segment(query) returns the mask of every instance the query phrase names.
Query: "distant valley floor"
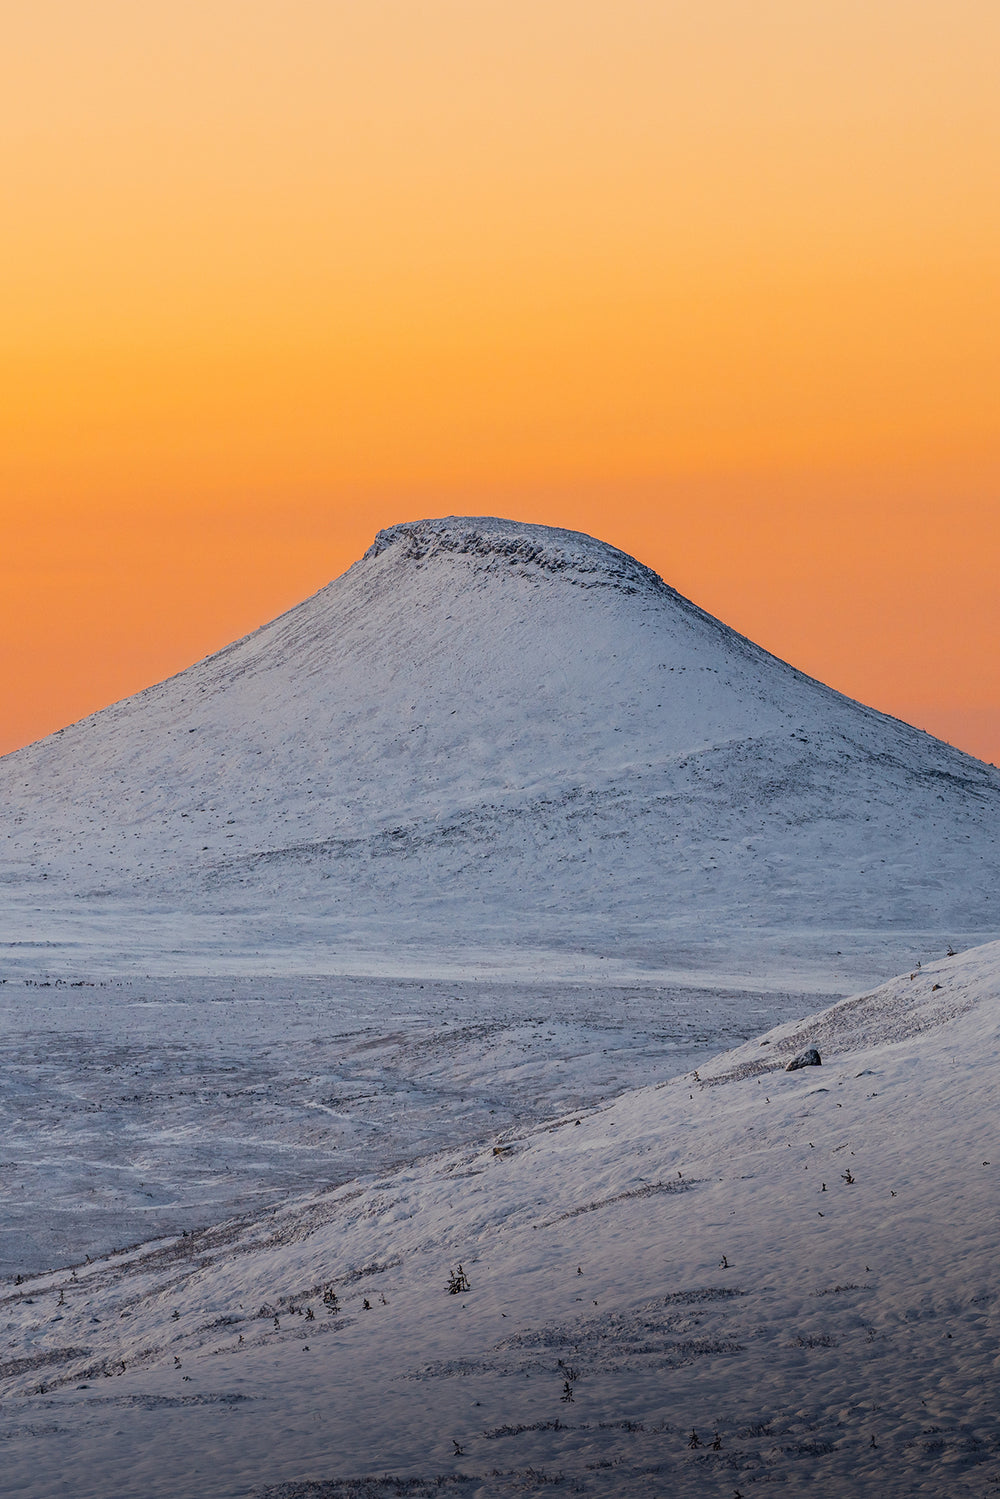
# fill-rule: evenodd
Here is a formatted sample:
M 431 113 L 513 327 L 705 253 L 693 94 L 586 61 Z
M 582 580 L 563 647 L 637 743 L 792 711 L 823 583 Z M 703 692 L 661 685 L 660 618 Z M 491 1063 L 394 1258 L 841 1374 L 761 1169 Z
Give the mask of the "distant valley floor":
M 371 1175 L 445 1148 L 459 1148 L 682 1072 L 712 1054 L 803 1010 L 801 994 L 722 988 L 359 977 L 292 977 L 12 979 L 0 987 L 6 1046 L 0 1093 L 2 1127 L 0 1277 L 55 1267 L 163 1234 L 198 1228 L 297 1194 Z

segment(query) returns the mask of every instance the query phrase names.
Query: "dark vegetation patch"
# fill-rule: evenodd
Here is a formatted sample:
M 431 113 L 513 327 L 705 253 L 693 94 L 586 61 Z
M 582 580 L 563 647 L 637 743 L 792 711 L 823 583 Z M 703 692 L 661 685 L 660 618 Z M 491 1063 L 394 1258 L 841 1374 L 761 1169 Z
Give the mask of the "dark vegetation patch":
M 660 1194 L 675 1194 L 688 1191 L 700 1184 L 697 1180 L 680 1179 L 646 1184 L 640 1187 L 634 1188 L 604 1199 L 599 1199 L 564 1212 L 544 1226 L 570 1219 L 605 1208 L 626 1200 L 642 1198 Z
M 503 1425 L 488 1431 L 483 1431 L 483 1437 L 488 1440 L 517 1435 L 530 1431 L 566 1431 L 576 1429 L 556 1418 L 552 1420 L 546 1420 L 528 1424 Z
M 88 1357 L 92 1350 L 87 1348 L 67 1347 L 39 1353 L 28 1357 L 12 1359 L 0 1364 L 0 1378 L 10 1378 L 45 1367 L 57 1366 L 78 1359 Z
M 383 1476 L 284 1483 L 254 1491 L 255 1499 L 388 1499 L 392 1496 L 405 1495 L 410 1499 L 427 1499 L 447 1488 L 453 1489 L 479 1483 L 479 1479 L 463 1474 L 446 1474 L 431 1478 Z

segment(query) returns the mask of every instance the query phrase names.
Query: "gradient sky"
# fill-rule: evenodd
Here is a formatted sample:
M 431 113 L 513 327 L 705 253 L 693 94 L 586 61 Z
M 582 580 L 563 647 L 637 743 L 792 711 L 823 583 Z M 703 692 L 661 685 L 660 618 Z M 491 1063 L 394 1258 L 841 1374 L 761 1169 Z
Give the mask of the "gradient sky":
M 7 751 L 186 665 L 311 593 L 359 556 L 380 526 L 425 515 L 488 512 L 582 529 L 626 548 L 714 613 L 828 683 L 1000 763 L 1000 4 L 992 0 L 275 0 L 35 0 L 7 14 L 0 60 L 0 298 L 0 751 Z

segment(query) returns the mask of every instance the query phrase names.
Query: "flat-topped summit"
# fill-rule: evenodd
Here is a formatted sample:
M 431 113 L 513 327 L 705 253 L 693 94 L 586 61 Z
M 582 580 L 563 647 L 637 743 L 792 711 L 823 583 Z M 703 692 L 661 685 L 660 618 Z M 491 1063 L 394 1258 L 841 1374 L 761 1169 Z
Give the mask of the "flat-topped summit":
M 661 588 L 677 597 L 652 570 L 629 555 L 584 533 L 492 517 L 452 517 L 403 523 L 381 530 L 362 560 L 371 561 L 392 550 L 397 557 L 420 563 L 434 557 L 453 555 L 468 559 L 480 570 L 499 564 L 540 569 L 551 574 L 568 574 L 571 581 L 623 588 Z
M 404 930 L 428 943 L 596 944 L 602 951 L 676 949 L 678 939 L 751 941 L 758 926 L 781 929 L 789 951 L 800 950 L 818 927 L 996 935 L 1000 930 L 1000 773 L 922 733 L 830 691 L 701 611 L 632 557 L 583 534 L 492 518 L 447 518 L 389 527 L 345 574 L 291 611 L 183 673 L 0 761 L 0 883 L 21 899 L 72 900 L 74 913 L 118 903 L 324 922 L 346 942 L 393 944 Z

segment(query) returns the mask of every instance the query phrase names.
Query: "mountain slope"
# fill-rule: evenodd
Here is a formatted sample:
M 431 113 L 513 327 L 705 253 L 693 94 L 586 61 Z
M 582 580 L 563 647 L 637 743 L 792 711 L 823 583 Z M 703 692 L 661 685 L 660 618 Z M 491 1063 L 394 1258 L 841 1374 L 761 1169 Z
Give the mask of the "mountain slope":
M 764 652 L 678 595 L 634 559 L 583 535 L 492 519 L 454 519 L 401 525 L 381 533 L 365 557 L 316 596 L 202 664 L 0 761 L 0 877 L 14 898 L 103 909 L 111 901 L 153 911 L 298 915 L 377 946 L 412 934 L 441 945 L 484 939 L 653 951 L 665 938 L 743 927 L 991 935 L 1000 930 L 1000 773 L 911 728 L 843 698 Z
M 555 1490 L 605 1496 L 748 1494 L 771 1482 L 837 1499 L 994 1495 L 1000 1454 L 996 1385 L 998 1320 L 996 1092 L 1000 1075 L 1000 943 L 937 964 L 778 1029 L 687 1074 L 466 1150 L 449 1149 L 403 1169 L 290 1201 L 268 1211 L 3 1287 L 7 1350 L 0 1374 L 5 1493 L 39 1499 L 63 1495 L 71 1472 L 75 1498 L 355 1499 L 447 1493 L 490 1499 Z M 786 1063 L 812 1042 L 822 1050 L 822 1066 L 786 1072 Z M 447 1294 L 461 1265 L 467 1282 Z

